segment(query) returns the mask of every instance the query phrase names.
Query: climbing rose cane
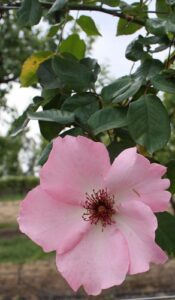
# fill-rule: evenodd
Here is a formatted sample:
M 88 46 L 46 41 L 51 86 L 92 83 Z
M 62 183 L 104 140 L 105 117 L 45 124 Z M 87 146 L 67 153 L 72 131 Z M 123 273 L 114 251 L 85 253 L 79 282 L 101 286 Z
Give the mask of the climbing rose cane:
M 166 255 L 155 242 L 155 231 L 157 227 L 156 217 L 153 212 L 160 212 L 166 210 L 169 204 L 170 194 L 167 190 L 170 180 L 160 178 L 167 171 L 164 166 L 154 163 L 150 163 L 148 159 L 137 153 L 135 148 L 131 148 L 124 151 L 117 157 L 111 167 L 107 150 L 102 143 L 95 142 L 83 137 L 74 137 L 68 136 L 64 138 L 58 138 L 54 140 L 53 147 L 48 160 L 41 170 L 40 175 L 40 185 L 27 194 L 26 199 L 22 202 L 18 219 L 21 231 L 27 235 L 47 252 L 57 250 L 56 264 L 59 271 L 75 291 L 82 285 L 88 294 L 95 295 L 99 294 L 102 290 L 122 283 L 127 274 L 134 274 L 148 271 L 150 262 L 157 263 L 164 263 L 167 259 Z

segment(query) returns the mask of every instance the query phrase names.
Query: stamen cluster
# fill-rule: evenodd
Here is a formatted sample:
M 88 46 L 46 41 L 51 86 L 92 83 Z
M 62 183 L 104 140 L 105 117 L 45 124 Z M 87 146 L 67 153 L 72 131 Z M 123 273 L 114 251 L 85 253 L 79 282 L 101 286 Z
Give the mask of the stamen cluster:
M 108 194 L 107 189 L 100 189 L 100 190 L 96 192 L 97 191 L 93 190 L 93 193 L 89 195 L 90 194 L 86 193 L 86 199 L 84 206 L 83 206 L 86 210 L 86 211 L 83 215 L 83 220 L 88 221 L 90 221 L 91 224 L 95 224 L 96 226 L 99 221 L 100 221 L 102 225 L 102 227 L 106 227 L 106 225 L 111 225 L 116 222 L 112 220 L 112 216 L 116 213 L 116 210 L 112 207 L 114 207 L 114 198 L 113 194 L 112 196 Z

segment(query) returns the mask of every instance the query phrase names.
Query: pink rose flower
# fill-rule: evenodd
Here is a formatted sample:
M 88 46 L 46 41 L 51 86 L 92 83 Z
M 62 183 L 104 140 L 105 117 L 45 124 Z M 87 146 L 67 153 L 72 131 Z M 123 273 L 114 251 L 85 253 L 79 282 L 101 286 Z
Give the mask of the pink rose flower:
M 102 290 L 122 283 L 127 274 L 134 274 L 147 271 L 151 262 L 156 263 L 164 263 L 167 259 L 166 255 L 155 242 L 155 231 L 157 227 L 157 221 L 153 212 L 160 212 L 166 210 L 169 204 L 170 194 L 167 190 L 170 180 L 160 178 L 167 171 L 164 166 L 154 163 L 150 163 L 148 159 L 137 153 L 135 148 L 131 148 L 124 151 L 117 157 L 111 166 L 107 150 L 104 145 L 84 137 L 74 137 L 68 136 L 64 138 L 58 138 L 54 140 L 53 147 L 48 160 L 41 170 L 40 175 L 40 185 L 30 192 L 22 203 L 18 220 L 21 231 L 27 235 L 47 252 L 57 250 L 56 264 L 59 271 L 75 291 L 82 285 L 88 294 L 95 295 L 99 294 Z

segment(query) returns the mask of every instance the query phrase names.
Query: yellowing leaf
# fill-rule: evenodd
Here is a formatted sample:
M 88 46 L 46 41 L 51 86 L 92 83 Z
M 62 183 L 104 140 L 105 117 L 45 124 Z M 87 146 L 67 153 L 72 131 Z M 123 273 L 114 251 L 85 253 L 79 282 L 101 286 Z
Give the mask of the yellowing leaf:
M 41 63 L 50 58 L 54 54 L 50 51 L 41 51 L 43 52 L 38 52 L 29 57 L 23 64 L 20 76 L 20 81 L 22 86 L 25 87 L 31 86 L 37 82 L 37 78 L 36 73 Z

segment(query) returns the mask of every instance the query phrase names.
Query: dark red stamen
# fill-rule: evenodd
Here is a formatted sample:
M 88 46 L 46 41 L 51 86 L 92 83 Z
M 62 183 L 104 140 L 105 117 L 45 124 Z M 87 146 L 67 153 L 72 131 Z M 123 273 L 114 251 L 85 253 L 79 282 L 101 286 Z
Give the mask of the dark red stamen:
M 116 222 L 112 220 L 113 215 L 117 212 L 116 211 L 113 207 L 114 207 L 114 198 L 113 194 L 112 196 L 108 194 L 107 189 L 100 189 L 100 190 L 96 192 L 97 191 L 93 190 L 93 193 L 89 195 L 90 194 L 86 193 L 86 200 L 84 205 L 83 206 L 86 210 L 86 211 L 83 215 L 83 220 L 88 221 L 92 224 L 96 224 L 95 225 L 100 221 L 102 225 L 102 227 L 106 227 L 106 225 L 111 225 Z

